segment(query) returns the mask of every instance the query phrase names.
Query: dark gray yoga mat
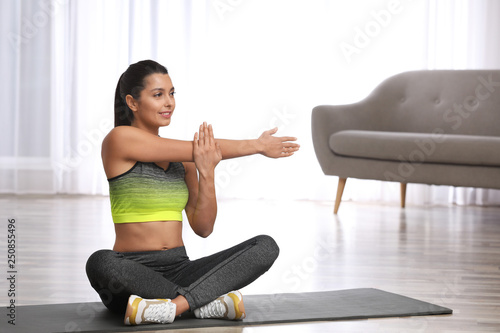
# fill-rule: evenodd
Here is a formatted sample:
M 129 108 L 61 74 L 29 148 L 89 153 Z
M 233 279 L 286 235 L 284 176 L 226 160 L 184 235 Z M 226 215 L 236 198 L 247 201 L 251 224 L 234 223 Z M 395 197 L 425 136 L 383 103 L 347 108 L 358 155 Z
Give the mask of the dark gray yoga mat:
M 9 318 L 4 315 L 0 326 L 0 332 L 117 332 L 176 329 L 207 327 L 234 326 L 316 321 L 325 321 L 397 317 L 452 314 L 452 310 L 447 308 L 392 293 L 369 288 L 306 293 L 296 293 L 265 295 L 249 295 L 244 297 L 247 318 L 242 321 L 231 321 L 211 319 L 197 319 L 189 315 L 176 319 L 173 324 L 161 325 L 143 325 L 132 327 L 123 325 L 123 317 L 111 314 L 100 302 L 23 306 L 16 307 L 16 315 L 15 326 L 8 323 Z

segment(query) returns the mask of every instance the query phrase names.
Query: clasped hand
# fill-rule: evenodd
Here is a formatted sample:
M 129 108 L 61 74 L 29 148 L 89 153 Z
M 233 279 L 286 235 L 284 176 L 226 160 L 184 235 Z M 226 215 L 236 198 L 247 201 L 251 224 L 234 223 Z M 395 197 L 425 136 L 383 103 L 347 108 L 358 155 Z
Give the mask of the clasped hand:
M 214 173 L 213 172 L 215 168 L 222 158 L 222 154 L 221 149 L 214 137 L 212 125 L 207 125 L 205 121 L 200 127 L 199 132 L 195 133 L 193 143 L 193 156 L 196 167 L 201 175 L 207 176 Z

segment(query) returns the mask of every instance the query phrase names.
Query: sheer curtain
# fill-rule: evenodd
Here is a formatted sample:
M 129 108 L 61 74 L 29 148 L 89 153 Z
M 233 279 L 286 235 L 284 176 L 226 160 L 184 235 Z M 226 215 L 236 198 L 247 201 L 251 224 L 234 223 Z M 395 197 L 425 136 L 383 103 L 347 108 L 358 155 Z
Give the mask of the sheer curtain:
M 429 48 L 429 62 L 428 67 L 432 69 L 438 68 L 466 69 L 470 68 L 485 69 L 500 68 L 500 45 L 494 41 L 500 40 L 500 2 L 491 0 L 485 1 L 455 1 L 447 0 L 431 2 L 429 14 L 430 23 Z M 457 188 L 449 188 L 448 196 L 442 196 L 441 200 L 447 199 L 451 202 L 461 204 L 492 205 L 500 203 L 500 191 L 496 190 L 468 188 Z
M 493 0 L 467 1 L 402 1 L 387 0 L 346 2 L 293 0 L 265 1 L 216 0 L 212 1 L 96 0 L 4 0 L 0 5 L 0 29 L 4 38 L 0 40 L 0 64 L 4 78 L 1 83 L 0 95 L 4 105 L 0 127 L 3 137 L 0 152 L 0 193 L 42 193 L 107 194 L 107 186 L 100 160 L 100 143 L 113 124 L 113 97 L 118 77 L 130 63 L 149 58 L 154 59 L 167 66 L 177 90 L 177 106 L 172 125 L 161 130 L 161 136 L 190 140 L 202 120 L 214 124 L 215 136 L 227 138 L 256 138 L 263 130 L 278 126 L 278 135 L 298 136 L 302 150 L 290 159 L 269 160 L 259 156 L 221 162 L 217 169 L 216 184 L 220 197 L 333 200 L 337 179 L 322 174 L 314 154 L 310 133 L 310 114 L 313 107 L 320 104 L 345 104 L 361 100 L 381 81 L 391 75 L 407 70 L 443 68 L 499 68 L 500 50 L 496 42 L 500 30 L 498 2 Z M 499 191 L 411 185 L 408 189 L 408 203 L 447 202 L 485 204 L 500 202 Z M 349 180 L 344 199 L 397 201 L 399 192 L 397 184 Z

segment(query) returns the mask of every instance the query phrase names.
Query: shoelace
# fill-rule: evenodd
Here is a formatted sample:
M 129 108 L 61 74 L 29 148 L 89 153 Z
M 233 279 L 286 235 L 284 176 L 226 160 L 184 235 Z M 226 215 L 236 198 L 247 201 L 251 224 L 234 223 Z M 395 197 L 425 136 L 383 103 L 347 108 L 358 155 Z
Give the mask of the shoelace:
M 160 304 L 155 304 L 149 305 L 149 306 L 145 311 L 144 316 L 146 321 L 150 321 L 160 323 L 165 323 L 165 319 L 170 317 L 172 309 L 172 307 L 170 307 L 168 303 L 164 303 Z
M 219 318 L 224 316 L 225 312 L 225 307 L 222 301 L 218 300 L 216 300 L 212 302 L 208 304 L 207 304 L 205 308 L 200 309 L 204 318 L 217 317 Z

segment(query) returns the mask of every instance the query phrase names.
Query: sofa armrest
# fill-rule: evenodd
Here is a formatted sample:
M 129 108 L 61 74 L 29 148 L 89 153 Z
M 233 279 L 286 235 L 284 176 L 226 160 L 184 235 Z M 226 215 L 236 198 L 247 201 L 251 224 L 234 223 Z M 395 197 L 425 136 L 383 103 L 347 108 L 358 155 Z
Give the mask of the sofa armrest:
M 322 105 L 314 107 L 312 112 L 311 125 L 313 144 L 317 158 L 321 167 L 325 171 L 324 167 L 330 164 L 333 157 L 333 154 L 329 147 L 329 139 L 332 134 L 339 131 L 351 129 L 354 130 L 376 130 L 375 125 L 370 121 L 372 115 L 368 114 L 373 112 L 365 101 L 347 105 Z

